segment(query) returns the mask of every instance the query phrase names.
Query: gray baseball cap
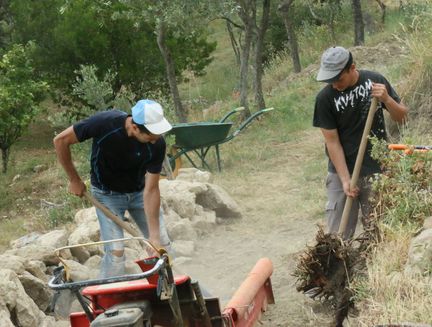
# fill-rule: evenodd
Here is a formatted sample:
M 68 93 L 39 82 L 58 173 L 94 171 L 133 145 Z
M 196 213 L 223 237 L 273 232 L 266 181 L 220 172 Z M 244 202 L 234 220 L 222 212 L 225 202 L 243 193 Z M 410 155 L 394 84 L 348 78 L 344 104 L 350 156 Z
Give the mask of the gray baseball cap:
M 350 58 L 350 52 L 346 49 L 337 45 L 336 47 L 332 47 L 324 51 L 323 55 L 322 53 L 320 68 L 317 77 L 317 81 L 324 82 L 332 82 L 342 71 L 346 66 Z

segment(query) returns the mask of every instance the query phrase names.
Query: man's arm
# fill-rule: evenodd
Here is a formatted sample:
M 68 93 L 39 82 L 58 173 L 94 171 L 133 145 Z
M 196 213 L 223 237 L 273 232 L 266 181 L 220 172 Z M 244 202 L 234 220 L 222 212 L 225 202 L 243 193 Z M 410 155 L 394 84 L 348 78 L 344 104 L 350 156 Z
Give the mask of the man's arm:
M 70 148 L 71 145 L 79 142 L 75 133 L 72 126 L 70 126 L 62 132 L 55 137 L 53 141 L 58 160 L 67 174 L 70 182 L 69 189 L 70 192 L 78 196 L 82 196 L 86 188 L 73 163 Z
M 330 130 L 321 128 L 321 131 L 324 137 L 326 145 L 329 155 L 330 159 L 335 167 L 338 175 L 342 183 L 344 192 L 347 196 L 354 197 L 358 196 L 358 188 L 351 190 L 350 185 L 351 177 L 347 166 L 345 157 L 343 149 L 339 139 L 337 129 L 332 129 Z
M 160 174 L 146 173 L 145 181 L 144 196 L 144 208 L 147 219 L 147 222 L 149 230 L 149 239 L 156 247 L 160 247 L 160 236 L 159 223 L 160 205 L 160 201 L 159 178 Z
M 384 103 L 384 104 L 392 119 L 393 120 L 399 123 L 405 122 L 407 118 L 408 109 L 403 103 L 399 103 L 394 100 L 388 93 L 386 86 L 383 84 L 373 83 L 372 90 L 372 96 L 377 97 L 380 102 Z

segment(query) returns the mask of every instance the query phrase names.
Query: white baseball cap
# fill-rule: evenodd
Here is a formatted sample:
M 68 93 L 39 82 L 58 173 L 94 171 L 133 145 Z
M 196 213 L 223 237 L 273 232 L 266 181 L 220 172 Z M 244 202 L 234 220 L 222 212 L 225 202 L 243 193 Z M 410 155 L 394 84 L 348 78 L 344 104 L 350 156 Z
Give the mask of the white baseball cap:
M 132 118 L 134 123 L 142 125 L 149 131 L 153 134 L 160 135 L 165 133 L 172 129 L 171 124 L 164 118 L 163 110 L 160 104 L 152 100 L 147 99 L 143 99 L 138 101 L 132 109 Z

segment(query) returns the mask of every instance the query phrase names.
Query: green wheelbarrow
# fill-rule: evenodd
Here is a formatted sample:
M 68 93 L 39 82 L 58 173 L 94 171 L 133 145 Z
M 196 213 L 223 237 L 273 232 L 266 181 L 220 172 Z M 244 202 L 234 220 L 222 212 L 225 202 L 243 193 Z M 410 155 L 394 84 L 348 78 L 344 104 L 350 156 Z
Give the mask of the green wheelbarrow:
M 243 110 L 242 106 L 229 112 L 218 122 L 200 122 L 175 124 L 169 134 L 175 135 L 175 143 L 173 146 L 173 150 L 169 157 L 169 161 L 172 168 L 175 169 L 177 159 L 184 155 L 192 165 L 193 167 L 198 168 L 196 164 L 189 153 L 193 152 L 198 156 L 201 161 L 201 167 L 211 170 L 206 158 L 210 148 L 214 147 L 216 152 L 216 159 L 219 173 L 221 169 L 219 145 L 227 142 L 231 140 L 235 137 L 253 121 L 259 116 L 266 112 L 273 110 L 275 108 L 266 108 L 254 113 L 243 122 L 231 134 L 230 131 L 233 123 L 226 120 L 231 116 Z

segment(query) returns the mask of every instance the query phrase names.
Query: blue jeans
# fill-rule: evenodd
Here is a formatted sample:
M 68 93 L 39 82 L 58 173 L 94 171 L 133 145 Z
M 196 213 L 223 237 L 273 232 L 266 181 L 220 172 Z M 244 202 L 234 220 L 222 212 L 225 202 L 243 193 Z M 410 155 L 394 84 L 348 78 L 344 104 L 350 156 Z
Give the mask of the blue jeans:
M 149 237 L 147 221 L 144 210 L 144 206 L 143 191 L 128 193 L 122 193 L 110 191 L 104 191 L 91 185 L 91 191 L 94 197 L 105 206 L 114 214 L 124 220 L 126 209 L 134 220 L 145 238 Z M 124 251 L 124 245 L 122 241 L 104 244 L 104 255 L 102 259 L 100 277 L 103 278 L 122 275 L 126 272 L 124 265 L 125 260 L 125 256 L 120 257 L 112 254 L 113 250 Z M 124 237 L 123 229 L 110 219 L 100 210 L 96 208 L 96 211 L 100 226 L 101 238 L 103 241 L 122 238 Z M 159 217 L 160 225 L 160 236 L 161 246 L 165 248 L 169 251 L 170 241 L 163 218 L 162 210 L 161 208 Z

